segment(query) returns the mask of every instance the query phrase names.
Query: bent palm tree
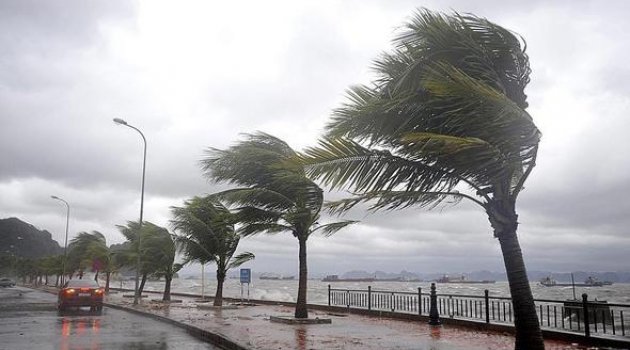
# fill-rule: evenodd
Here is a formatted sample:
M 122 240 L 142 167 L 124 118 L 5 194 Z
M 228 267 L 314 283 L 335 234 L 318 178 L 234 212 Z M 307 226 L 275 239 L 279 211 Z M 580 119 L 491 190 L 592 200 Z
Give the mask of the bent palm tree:
M 141 230 L 139 222 L 135 221 L 128 221 L 126 225 L 117 225 L 117 227 L 129 243 L 128 247 L 124 251 L 118 252 L 120 261 L 126 266 L 136 269 L 138 253 L 140 256 L 140 269 L 141 279 L 137 294 L 141 295 L 149 275 L 157 272 L 157 263 L 153 260 L 158 257 L 151 255 L 151 249 L 144 249 L 148 246 L 144 242 L 150 242 L 153 237 L 163 235 L 165 232 L 168 236 L 168 231 L 164 228 L 158 226 L 150 222 L 143 222 Z
M 69 256 L 70 266 L 80 270 L 80 277 L 82 278 L 84 269 L 91 268 L 96 272 L 94 278 L 96 282 L 100 271 L 103 267 L 103 252 L 107 250 L 106 239 L 103 234 L 97 231 L 91 232 L 93 233 L 81 232 L 71 240 L 68 247 L 70 251 Z
M 320 225 L 318 222 L 323 202 L 322 190 L 311 180 L 307 178 L 302 165 L 298 160 L 296 152 L 280 139 L 264 133 L 246 135 L 246 140 L 226 150 L 211 149 L 207 151 L 208 157 L 201 162 L 207 178 L 217 181 L 224 181 L 242 187 L 217 193 L 215 196 L 240 207 L 236 210 L 237 220 L 241 225 L 239 232 L 245 236 L 263 232 L 273 234 L 285 231 L 291 232 L 299 241 L 299 278 L 298 295 L 295 312 L 295 318 L 309 318 L 306 304 L 307 294 L 307 261 L 306 242 L 310 235 L 318 231 L 327 236 L 331 235 L 354 221 L 344 221 Z
M 152 234 L 143 237 L 142 245 L 141 249 L 143 257 L 147 257 L 148 261 L 147 264 L 151 265 L 154 277 L 160 278 L 164 277 L 165 282 L 162 301 L 171 301 L 171 286 L 172 280 L 177 272 L 182 268 L 182 264 L 175 263 L 176 249 L 174 238 L 165 228 L 156 226 L 152 231 Z
M 240 266 L 246 262 L 254 259 L 254 254 L 247 252 L 234 256 L 240 239 L 234 228 L 235 216 L 223 205 L 209 196 L 204 197 L 194 197 L 184 203 L 184 207 L 171 207 L 174 217 L 171 222 L 174 229 L 182 234 L 174 237 L 179 250 L 184 253 L 185 259 L 184 264 L 195 261 L 203 264 L 214 262 L 217 266 L 217 288 L 213 304 L 218 307 L 222 305 L 223 286 L 228 270 Z
M 424 10 L 417 13 L 406 26 L 406 30 L 394 40 L 396 48 L 393 53 L 385 54 L 375 62 L 375 69 L 379 76 L 373 87 L 362 86 L 352 87 L 348 93 L 350 102 L 335 111 L 326 136 L 318 148 L 308 149 L 304 158 L 309 174 L 335 189 L 348 185 L 358 196 L 331 204 L 331 211 L 341 213 L 362 202 L 370 202 L 373 210 L 402 208 L 416 206 L 432 208 L 448 199 L 473 201 L 484 209 L 501 247 L 515 311 L 516 349 L 543 349 L 544 345 L 517 235 L 516 199 L 534 166 L 541 134 L 526 111 L 527 104 L 524 89 L 529 81 L 530 68 L 524 48 L 514 34 L 488 20 L 470 15 L 443 15 Z

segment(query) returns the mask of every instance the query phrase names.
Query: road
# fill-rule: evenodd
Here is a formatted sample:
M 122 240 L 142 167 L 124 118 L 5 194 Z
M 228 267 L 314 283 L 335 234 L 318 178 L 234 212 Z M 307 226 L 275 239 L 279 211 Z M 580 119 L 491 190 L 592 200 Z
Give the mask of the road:
M 56 309 L 56 295 L 20 287 L 0 288 L 0 350 L 27 349 L 59 349 L 63 350 L 78 349 L 92 350 L 111 349 L 158 349 L 162 350 L 173 349 L 219 349 L 190 335 L 181 329 L 152 319 L 105 307 L 101 315 L 89 312 L 89 308 L 70 312 L 59 315 Z

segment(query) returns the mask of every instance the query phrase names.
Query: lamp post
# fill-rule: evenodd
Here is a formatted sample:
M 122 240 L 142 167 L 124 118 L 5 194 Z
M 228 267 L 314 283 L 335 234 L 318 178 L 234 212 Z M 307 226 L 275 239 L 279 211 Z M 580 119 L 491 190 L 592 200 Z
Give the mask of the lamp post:
M 139 133 L 142 138 L 144 146 L 143 157 L 142 177 L 141 194 L 140 213 L 138 233 L 137 240 L 137 252 L 136 271 L 135 280 L 134 299 L 133 304 L 136 305 L 138 304 L 140 298 L 139 283 L 139 279 L 141 264 L 140 252 L 141 246 L 141 233 L 143 221 L 143 208 L 144 196 L 145 178 L 146 158 L 146 154 L 147 146 L 146 139 L 143 133 L 137 128 L 133 126 L 128 124 L 125 120 L 118 118 L 114 118 L 113 121 L 117 124 L 125 126 L 135 130 Z
M 67 201 L 64 200 L 58 197 L 53 195 L 51 198 L 62 202 L 66 205 L 67 209 L 66 225 L 65 232 L 64 254 L 64 257 L 62 263 L 62 268 L 61 285 L 63 286 L 65 278 L 65 272 L 67 257 L 68 232 L 69 227 L 69 223 L 70 207 Z

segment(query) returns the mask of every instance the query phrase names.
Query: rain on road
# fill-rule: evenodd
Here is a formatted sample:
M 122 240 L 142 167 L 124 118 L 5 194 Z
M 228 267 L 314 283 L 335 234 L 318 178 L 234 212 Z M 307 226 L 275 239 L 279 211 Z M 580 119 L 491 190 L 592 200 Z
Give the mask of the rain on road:
M 109 349 L 182 349 L 186 350 L 199 349 L 218 349 L 211 345 L 190 335 L 181 329 L 152 319 L 105 307 L 101 315 L 82 309 L 59 315 L 56 309 L 56 295 L 21 287 L 0 288 L 0 350 L 27 349 L 59 349 L 63 350 L 78 349 L 94 350 Z

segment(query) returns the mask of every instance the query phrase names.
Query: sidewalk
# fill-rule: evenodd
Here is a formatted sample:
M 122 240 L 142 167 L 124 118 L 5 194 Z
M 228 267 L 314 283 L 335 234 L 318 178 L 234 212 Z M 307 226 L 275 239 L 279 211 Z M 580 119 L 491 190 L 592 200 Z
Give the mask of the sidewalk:
M 293 316 L 293 307 L 279 305 L 231 306 L 224 301 L 225 308 L 212 308 L 210 303 L 197 303 L 193 297 L 173 296 L 183 302 L 167 304 L 154 299 L 160 299 L 161 295 L 151 293 L 137 306 L 132 306 L 132 298 L 125 298 L 121 292 L 110 294 L 107 298 L 108 303 L 142 312 L 164 317 L 182 324 L 195 327 L 228 339 L 243 348 L 252 349 L 369 349 L 379 350 L 383 349 L 470 350 L 512 350 L 514 345 L 513 335 L 479 331 L 452 326 L 432 327 L 423 322 L 417 322 L 370 317 L 351 314 L 331 313 L 315 310 L 309 310 L 309 318 L 330 318 L 333 324 L 291 325 L 269 321 L 270 316 Z M 573 344 L 556 341 L 546 341 L 546 350 L 587 349 Z

